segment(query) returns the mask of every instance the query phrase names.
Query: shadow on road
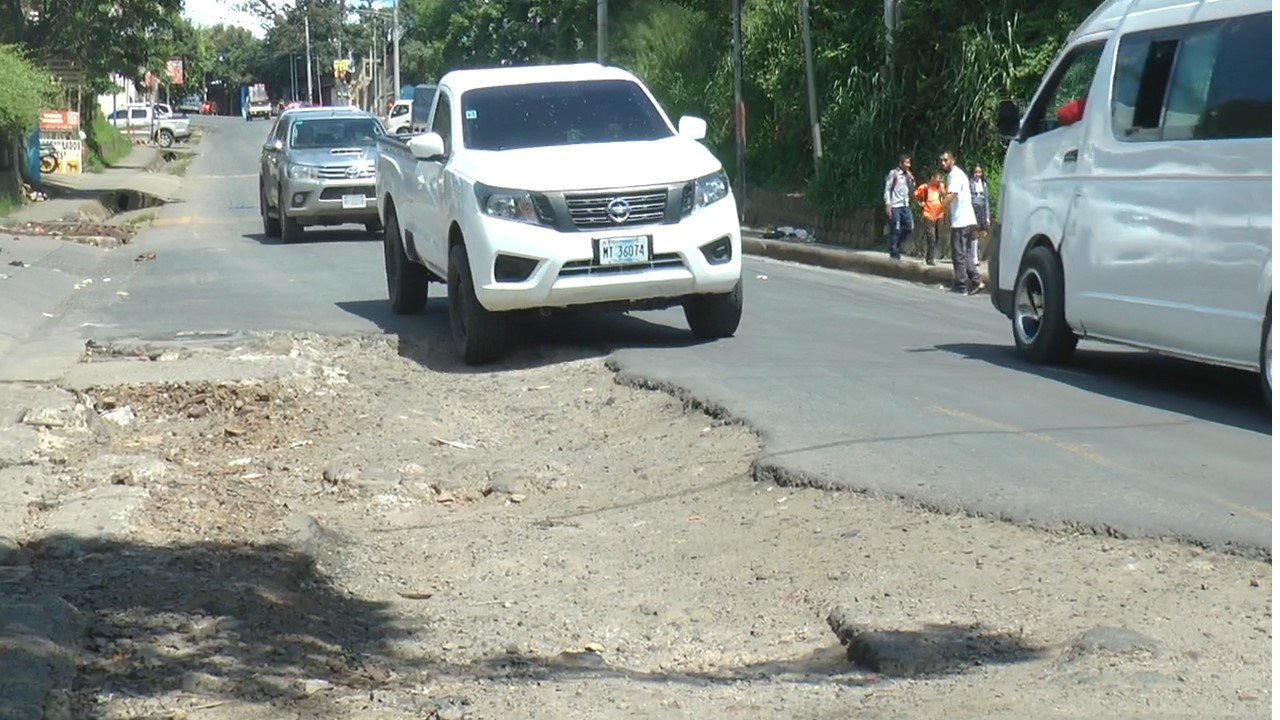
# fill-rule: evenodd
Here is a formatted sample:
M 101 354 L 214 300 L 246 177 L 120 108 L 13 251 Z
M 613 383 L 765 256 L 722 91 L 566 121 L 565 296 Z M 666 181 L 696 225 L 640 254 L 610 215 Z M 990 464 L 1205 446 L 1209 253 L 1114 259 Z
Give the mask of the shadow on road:
M 382 237 L 380 233 L 372 234 L 357 226 L 324 227 L 305 230 L 300 239 L 285 247 L 305 247 L 309 245 L 317 245 L 339 243 L 365 244 L 373 242 L 381 243 Z M 253 240 L 263 245 L 286 246 L 279 237 L 272 238 L 259 231 L 242 235 L 246 239 Z M 257 212 L 256 206 L 252 209 Z
M 847 650 L 833 642 L 805 656 L 691 672 L 647 672 L 610 664 L 600 653 L 588 651 L 542 655 L 503 653 L 460 665 L 401 648 L 436 645 L 429 625 L 400 619 L 390 603 L 371 601 L 346 592 L 316 566 L 315 557 L 292 545 L 206 542 L 166 546 L 54 536 L 33 544 L 32 572 L 15 594 L 8 585 L 5 593 L 45 607 L 50 614 L 74 614 L 79 621 L 63 623 L 62 649 L 30 643 L 6 643 L 5 653 L 20 653 L 21 667 L 44 667 L 54 652 L 78 658 L 74 716 L 88 720 L 119 716 L 94 699 L 107 696 L 130 698 L 140 711 L 148 703 L 172 704 L 181 697 L 250 702 L 309 717 L 339 717 L 341 697 L 397 687 L 424 701 L 421 685 L 435 679 L 511 684 L 602 680 L 728 687 L 740 683 L 865 684 L 876 679 L 858 672 L 859 668 L 890 677 L 957 675 L 979 665 L 1023 663 L 1043 657 L 1043 652 L 1007 635 L 972 626 L 932 625 L 910 632 L 880 631 L 839 638 Z M 316 692 L 330 686 L 338 692 Z M 0 716 L 7 703 L 0 698 Z
M 1078 349 L 1068 367 L 1039 366 L 1020 358 L 1011 346 L 970 343 L 938 345 L 939 350 L 1062 383 L 1079 389 L 1120 400 L 1261 434 L 1271 435 L 1271 416 L 1261 401 L 1261 391 L 1257 374 L 1171 358 L 1141 351 Z
M 413 661 L 392 655 L 388 647 L 409 632 L 396 627 L 388 605 L 352 597 L 318 569 L 311 556 L 290 545 L 210 542 L 165 546 L 53 536 L 34 544 L 33 574 L 23 582 L 28 592 L 56 611 L 59 597 L 80 612 L 84 647 L 76 690 L 121 694 L 135 698 L 158 698 L 181 690 L 206 696 L 268 702 L 303 703 L 322 711 L 326 698 L 306 692 L 306 681 L 320 681 L 354 688 L 371 687 L 388 665 L 412 671 Z M 32 668 L 45 661 L 40 651 L 28 646 L 5 647 L 6 651 L 31 653 Z M 97 718 L 102 710 L 91 705 L 79 707 L 74 717 Z
M 337 306 L 347 312 L 375 323 L 383 332 L 398 337 L 400 355 L 436 372 L 457 373 L 484 373 L 540 367 L 589 358 L 603 357 L 620 348 L 662 348 L 689 347 L 700 343 L 685 329 L 650 321 L 637 315 L 612 312 L 575 311 L 543 318 L 536 313 L 514 313 L 510 316 L 508 354 L 502 362 L 478 367 L 465 366 L 453 348 L 445 297 L 431 297 L 423 314 L 414 316 L 395 316 L 386 300 L 338 302 Z M 432 293 L 443 296 L 443 289 L 433 284 Z

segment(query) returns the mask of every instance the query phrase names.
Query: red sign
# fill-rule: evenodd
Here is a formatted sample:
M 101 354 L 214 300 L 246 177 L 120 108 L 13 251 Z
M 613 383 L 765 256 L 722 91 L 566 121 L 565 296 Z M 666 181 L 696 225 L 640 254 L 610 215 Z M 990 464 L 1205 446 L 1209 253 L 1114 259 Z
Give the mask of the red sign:
M 184 63 L 182 57 L 171 57 L 166 62 L 166 66 L 165 70 L 171 83 L 175 85 L 184 85 Z
M 78 111 L 68 110 L 46 110 L 41 112 L 39 119 L 39 129 L 43 131 L 74 131 L 80 129 L 80 117 Z

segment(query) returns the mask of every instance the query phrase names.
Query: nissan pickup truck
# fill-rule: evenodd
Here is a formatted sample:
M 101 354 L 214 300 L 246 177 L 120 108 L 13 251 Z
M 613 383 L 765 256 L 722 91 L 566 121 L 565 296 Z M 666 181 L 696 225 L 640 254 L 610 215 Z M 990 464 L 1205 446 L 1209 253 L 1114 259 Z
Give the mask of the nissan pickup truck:
M 494 362 L 506 354 L 510 320 L 528 310 L 546 315 L 563 309 L 634 310 L 681 306 L 693 335 L 708 340 L 735 335 L 743 309 L 741 238 L 736 201 L 722 165 L 704 145 L 706 121 L 686 115 L 674 126 L 646 86 L 629 71 L 590 63 L 450 71 L 438 83 L 425 131 L 407 136 L 382 135 L 378 140 L 376 191 L 379 215 L 384 225 L 384 261 L 391 309 L 398 314 L 418 313 L 425 307 L 430 282 L 445 284 L 451 334 L 458 353 L 469 366 Z

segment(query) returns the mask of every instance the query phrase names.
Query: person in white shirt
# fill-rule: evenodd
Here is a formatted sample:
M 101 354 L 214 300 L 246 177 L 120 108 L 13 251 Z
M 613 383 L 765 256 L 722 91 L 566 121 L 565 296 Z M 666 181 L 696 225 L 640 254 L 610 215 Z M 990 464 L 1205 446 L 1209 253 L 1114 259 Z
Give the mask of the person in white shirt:
M 964 292 L 971 295 L 976 293 L 982 288 L 976 261 L 976 237 L 977 219 L 974 210 L 970 180 L 963 170 L 956 165 L 953 153 L 947 152 L 940 157 L 942 168 L 947 174 L 947 194 L 944 202 L 950 213 L 951 256 L 954 274 L 953 292 Z

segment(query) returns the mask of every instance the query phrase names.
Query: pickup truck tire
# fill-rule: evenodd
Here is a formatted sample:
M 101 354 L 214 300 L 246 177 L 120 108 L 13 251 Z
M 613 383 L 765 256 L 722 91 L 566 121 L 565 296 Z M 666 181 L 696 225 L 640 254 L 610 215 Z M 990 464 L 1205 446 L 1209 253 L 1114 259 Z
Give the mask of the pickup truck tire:
M 157 134 L 157 141 L 160 147 L 168 148 L 172 146 L 174 142 L 174 136 L 173 132 L 167 129 L 160 129 Z
M 505 352 L 507 336 L 505 315 L 489 311 L 480 304 L 474 290 L 468 253 L 463 242 L 452 247 L 449 258 L 448 275 L 448 302 L 450 326 L 456 350 L 467 365 L 482 365 L 499 359 Z
M 696 295 L 686 299 L 683 304 L 686 320 L 694 336 L 700 339 L 719 339 L 733 336 L 739 327 L 743 308 L 743 282 L 740 278 L 730 293 Z
M 428 297 L 428 274 L 424 267 L 411 261 L 405 252 L 400 235 L 397 217 L 394 212 L 388 212 L 387 224 L 384 234 L 384 260 L 389 300 L 394 313 L 401 315 L 420 313 L 425 307 Z
M 265 189 L 260 186 L 260 212 L 262 219 L 264 235 L 268 238 L 276 238 L 281 236 L 281 222 L 279 218 L 272 218 L 270 215 L 270 208 L 265 193 Z
M 1051 249 L 1038 245 L 1027 253 L 1019 269 L 1014 288 L 1012 327 L 1016 349 L 1023 356 L 1038 364 L 1058 364 L 1066 361 L 1077 347 L 1078 339 L 1065 319 L 1065 284 L 1060 263 Z

